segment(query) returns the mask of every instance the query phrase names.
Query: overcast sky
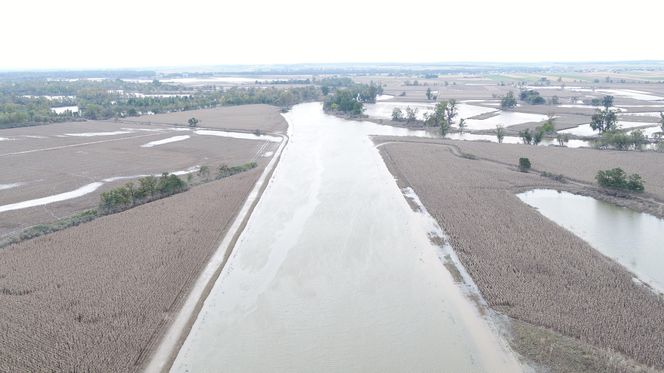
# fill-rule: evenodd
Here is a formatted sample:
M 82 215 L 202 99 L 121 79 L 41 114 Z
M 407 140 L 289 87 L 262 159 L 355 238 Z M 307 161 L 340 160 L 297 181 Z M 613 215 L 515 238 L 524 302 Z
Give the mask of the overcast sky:
M 662 16 L 664 9 L 664 1 L 557 0 L 553 1 L 489 0 L 432 1 L 418 0 L 381 1 L 347 0 L 316 1 L 312 0 L 192 0 L 182 1 L 120 0 L 9 0 L 2 3 L 0 69 L 102 68 L 321 62 L 400 62 L 507 61 L 518 62 L 664 59 Z

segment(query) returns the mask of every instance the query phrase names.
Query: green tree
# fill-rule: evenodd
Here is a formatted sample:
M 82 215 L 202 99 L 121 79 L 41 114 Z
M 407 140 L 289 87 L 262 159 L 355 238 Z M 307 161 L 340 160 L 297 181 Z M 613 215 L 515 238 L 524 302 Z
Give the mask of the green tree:
M 210 170 L 209 167 L 204 165 L 205 166 L 201 166 L 198 171 L 198 176 L 206 180 L 208 179 L 210 174 Z
M 542 127 L 538 127 L 534 132 L 533 136 L 532 137 L 532 144 L 535 145 L 539 145 L 543 139 L 545 133 Z
M 427 100 L 431 100 L 432 96 L 432 93 L 430 88 L 428 86 L 426 93 Z
M 186 183 L 176 175 L 165 172 L 159 179 L 157 185 L 157 190 L 161 196 L 169 196 L 173 194 L 178 193 L 186 189 Z
M 533 140 L 533 135 L 530 131 L 529 129 L 526 129 L 522 131 L 519 131 L 519 136 L 525 144 L 529 145 L 532 144 Z
M 552 113 L 548 113 L 550 114 L 547 114 L 548 119 L 545 121 L 541 128 L 544 133 L 547 134 L 555 134 L 556 132 L 555 125 L 555 121 L 556 117 Z
M 567 146 L 565 145 L 569 142 L 570 138 L 569 134 L 565 134 L 558 134 L 556 138 L 557 142 L 558 142 L 559 146 Z
M 503 126 L 501 125 L 497 125 L 496 128 L 496 135 L 498 142 L 498 143 L 502 143 L 505 136 L 505 130 Z
M 504 96 L 501 100 L 501 108 L 504 110 L 510 110 L 516 107 L 517 106 L 517 102 L 513 92 L 509 91 L 506 96 Z
M 538 91 L 532 90 L 524 90 L 520 92 L 520 99 L 532 105 L 544 104 L 546 102 L 544 98 L 542 97 Z
M 599 110 L 594 114 L 592 116 L 590 125 L 592 129 L 601 133 L 615 130 L 617 126 L 618 119 L 615 111 L 606 108 L 603 110 Z
M 358 90 L 344 89 L 337 89 L 333 95 L 327 96 L 324 102 L 324 109 L 327 111 L 336 111 L 353 115 L 360 115 L 363 111 L 363 103 L 358 100 L 359 94 Z
M 452 119 L 456 114 L 456 103 L 450 100 L 450 102 L 446 101 L 438 102 L 435 107 L 431 117 L 432 125 L 440 127 L 440 132 L 443 137 L 449 132 L 450 126 L 451 121 L 448 121 L 448 118 Z M 452 108 L 451 105 L 455 105 Z
M 634 150 L 641 150 L 646 143 L 647 143 L 647 139 L 645 135 L 642 130 L 638 129 L 633 131 L 630 134 L 631 141 L 634 148 Z
M 631 136 L 628 135 L 621 131 L 615 130 L 610 130 L 602 133 L 597 142 L 600 148 L 614 148 L 618 150 L 627 150 L 631 147 L 632 141 Z
M 395 121 L 402 121 L 404 120 L 404 116 L 403 112 L 400 108 L 396 107 L 395 107 L 392 112 L 392 120 Z
M 458 125 L 459 127 L 459 132 L 463 134 L 464 129 L 466 128 L 465 119 L 463 118 L 461 118 Z
M 531 163 L 529 160 L 529 158 L 521 157 L 523 158 L 519 158 L 519 170 L 522 172 L 528 172 L 531 168 Z
M 633 174 L 628 177 L 624 170 L 620 168 L 614 168 L 609 170 L 601 170 L 597 172 L 596 179 L 599 185 L 606 188 L 627 190 L 637 192 L 644 192 L 644 183 L 640 175 L 636 174 Z
M 447 104 L 447 107 L 445 111 L 445 119 L 447 123 L 448 127 L 454 124 L 454 119 L 458 114 L 457 103 L 455 99 L 450 99 Z
M 606 109 L 604 110 L 609 110 L 609 108 L 613 106 L 614 97 L 609 95 L 607 95 L 602 98 L 602 106 Z
M 158 181 L 156 177 L 152 176 L 148 176 L 139 179 L 139 187 L 138 189 L 143 198 L 149 197 L 153 197 L 157 190 L 157 185 Z
M 197 118 L 193 117 L 188 119 L 188 123 L 189 127 L 193 127 L 191 128 L 197 127 L 199 120 Z
M 405 110 L 406 114 L 406 120 L 408 125 L 411 121 L 416 121 L 417 119 L 417 115 L 418 109 L 416 108 L 412 108 L 409 106 L 407 106 Z
M 325 85 L 321 87 L 321 91 L 324 96 L 327 96 L 329 94 L 330 90 L 331 89 L 327 86 Z

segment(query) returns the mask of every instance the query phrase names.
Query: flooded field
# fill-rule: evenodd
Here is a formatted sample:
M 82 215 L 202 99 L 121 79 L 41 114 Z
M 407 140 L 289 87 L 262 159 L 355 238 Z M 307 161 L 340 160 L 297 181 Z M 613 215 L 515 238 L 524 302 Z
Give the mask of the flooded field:
M 119 185 L 149 175 L 158 176 L 165 172 L 187 177 L 203 166 L 208 166 L 214 175 L 220 164 L 232 166 L 268 158 L 278 145 L 281 138 L 265 132 L 275 125 L 272 115 L 279 116 L 279 109 L 259 106 L 246 106 L 229 110 L 201 110 L 196 112 L 211 126 L 228 121 L 239 127 L 243 124 L 252 129 L 222 130 L 212 126 L 194 129 L 184 126 L 187 120 L 173 121 L 183 126 L 114 121 L 90 121 L 55 123 L 50 125 L 5 129 L 2 137 L 8 139 L 0 147 L 0 158 L 3 162 L 0 168 L 4 171 L 0 177 L 0 238 L 36 224 L 44 224 L 98 206 L 99 194 Z M 192 113 L 176 113 L 185 116 Z M 135 118 L 145 120 L 145 116 Z M 170 117 L 161 115 L 164 120 Z
M 457 106 L 458 113 L 456 119 L 457 123 L 461 118 L 466 119 L 467 130 L 493 130 L 498 124 L 506 127 L 526 123 L 533 122 L 537 123 L 547 119 L 547 115 L 504 111 L 498 110 L 497 108 L 474 105 L 466 103 L 458 103 Z M 417 110 L 417 120 L 423 120 L 425 113 L 430 113 L 434 110 L 435 103 L 400 102 L 389 101 L 372 104 L 366 104 L 365 114 L 372 118 L 385 119 L 391 119 L 393 110 L 397 107 L 403 111 L 408 107 Z M 489 118 L 479 119 L 469 119 L 477 116 L 489 114 Z
M 418 110 L 417 115 L 418 119 L 423 119 L 425 113 L 430 113 L 434 110 L 435 103 L 425 103 L 403 102 L 389 101 L 387 102 L 378 102 L 374 104 L 366 104 L 365 114 L 373 118 L 388 119 L 392 119 L 392 113 L 395 108 L 400 108 L 403 112 L 408 107 Z M 458 118 L 467 118 L 491 112 L 497 111 L 496 109 L 462 103 L 457 103 L 458 114 Z
M 664 221 L 653 216 L 613 205 L 593 198 L 553 190 L 541 189 L 518 194 L 521 200 L 537 209 L 541 214 L 577 235 L 603 254 L 615 260 L 637 276 L 641 280 L 659 291 L 664 293 L 664 245 Z
M 429 235 L 434 233 L 430 218 L 410 207 L 370 139 L 372 134 L 426 136 L 426 132 L 344 120 L 323 114 L 320 103 L 297 105 L 286 117 L 290 124 L 290 141 L 271 181 L 253 213 L 230 258 L 206 300 L 172 368 L 174 372 L 201 371 L 210 366 L 223 366 L 226 371 L 461 371 L 468 372 L 521 370 L 515 358 L 497 335 L 492 322 L 484 318 L 456 284 L 440 258 L 441 248 L 430 242 Z
M 573 135 L 587 137 L 598 136 L 598 131 L 593 130 L 590 124 L 583 124 L 576 127 L 558 131 L 558 132 Z M 618 129 L 628 129 L 644 127 L 644 133 L 650 136 L 656 132 L 658 127 L 653 127 L 656 129 L 648 129 L 655 123 L 641 122 L 618 121 Z
M 479 134 L 465 132 L 463 133 L 456 132 L 452 133 L 448 133 L 445 137 L 446 139 L 468 141 L 480 141 L 498 143 L 498 139 L 495 135 Z M 571 139 L 564 145 L 569 148 L 573 148 L 590 147 L 591 145 L 589 141 L 575 139 Z M 523 144 L 523 140 L 519 137 L 515 136 L 504 136 L 502 143 L 505 144 Z M 557 140 L 548 138 L 544 138 L 538 146 L 559 146 Z
M 58 114 L 62 114 L 68 111 L 72 112 L 73 113 L 78 113 L 79 111 L 79 107 L 77 106 L 62 106 L 60 107 L 55 107 L 51 108 L 52 111 Z

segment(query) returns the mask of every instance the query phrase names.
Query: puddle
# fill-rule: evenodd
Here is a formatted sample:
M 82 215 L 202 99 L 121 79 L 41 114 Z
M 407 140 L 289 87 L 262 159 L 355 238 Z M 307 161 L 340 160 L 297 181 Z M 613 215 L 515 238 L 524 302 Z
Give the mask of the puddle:
M 142 148 L 150 148 L 152 147 L 170 143 L 177 142 L 189 139 L 192 136 L 188 135 L 182 135 L 180 136 L 175 136 L 168 138 L 154 141 L 141 145 Z
M 90 137 L 109 136 L 113 136 L 117 135 L 128 134 L 132 132 L 130 131 L 112 131 L 108 132 L 97 132 L 75 133 L 68 133 L 64 134 L 64 136 L 75 137 Z
M 65 106 L 61 107 L 55 107 L 51 108 L 51 111 L 55 112 L 57 114 L 62 114 L 68 111 L 69 111 L 73 113 L 78 113 L 79 111 L 79 107 L 77 106 Z
M 281 142 L 282 138 L 278 136 L 266 135 L 258 135 L 248 133 L 234 132 L 223 131 L 215 130 L 196 130 L 195 132 L 197 135 L 226 137 L 231 138 L 253 140 L 258 140 L 274 142 Z

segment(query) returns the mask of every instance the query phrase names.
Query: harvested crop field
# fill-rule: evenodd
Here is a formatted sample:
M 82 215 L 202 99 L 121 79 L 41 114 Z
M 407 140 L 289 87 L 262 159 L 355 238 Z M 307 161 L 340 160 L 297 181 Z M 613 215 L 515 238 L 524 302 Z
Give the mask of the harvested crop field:
M 528 157 L 532 163 L 532 167 L 539 171 L 545 171 L 555 174 L 561 174 L 568 178 L 581 181 L 585 183 L 595 183 L 595 176 L 598 170 L 603 170 L 618 167 L 623 168 L 627 173 L 639 173 L 646 182 L 646 192 L 664 202 L 664 153 L 648 152 L 597 150 L 593 149 L 532 146 L 509 144 L 501 144 L 457 141 L 447 143 L 454 144 L 464 152 L 469 153 L 481 158 L 485 158 L 509 164 L 516 164 L 519 157 Z
M 513 347 L 527 358 L 561 372 L 572 371 L 639 371 L 642 367 L 624 358 L 631 358 L 644 365 L 664 369 L 664 322 L 664 299 L 631 280 L 633 276 L 622 267 L 599 253 L 578 237 L 547 219 L 518 199 L 514 192 L 540 187 L 559 188 L 564 185 L 532 173 L 519 173 L 511 166 L 481 159 L 467 159 L 453 154 L 450 146 L 409 140 L 405 142 L 385 143 L 380 149 L 389 168 L 403 186 L 412 186 L 428 210 L 445 231 L 460 260 L 476 283 L 490 307 L 520 322 L 514 329 Z M 478 149 L 492 144 L 449 142 L 463 148 L 467 152 L 482 156 Z M 552 347 L 546 339 L 558 333 L 573 338 L 564 342 L 562 336 L 556 337 Z M 571 175 L 570 171 L 563 168 L 561 160 L 560 173 Z M 539 158 L 532 157 L 533 167 L 538 167 Z M 508 155 L 510 163 L 516 163 L 515 155 Z M 376 142 L 396 141 L 379 137 Z M 473 145 L 474 152 L 465 149 L 464 145 Z M 550 165 L 558 160 L 549 154 Z M 535 147 L 517 149 L 539 151 Z M 540 350 L 534 351 L 533 345 L 541 345 Z M 498 149 L 508 149 L 506 145 L 497 145 Z M 584 163 L 577 157 L 574 164 Z M 558 149 L 543 148 L 544 152 Z M 581 347 L 573 345 L 582 342 Z
M 166 172 L 193 173 L 199 166 L 208 166 L 213 173 L 220 164 L 237 165 L 270 157 L 279 145 L 270 137 L 240 133 L 244 138 L 228 138 L 229 133 L 175 127 L 171 125 L 149 125 L 108 121 L 90 121 L 65 123 L 1 130 L 0 134 L 8 140 L 0 143 L 0 237 L 33 225 L 46 223 L 68 216 L 85 209 L 97 207 L 100 193 L 141 176 L 156 175 Z M 275 115 L 285 124 L 277 109 L 268 110 L 261 107 L 244 107 L 234 111 L 231 117 L 246 124 L 251 123 L 264 131 L 274 125 Z M 15 204 L 73 192 L 87 187 L 88 191 L 74 198 L 30 207 L 20 206 L 16 208 Z M 206 110 L 206 117 L 226 120 L 224 111 Z
M 211 128 L 251 131 L 258 129 L 262 131 L 277 133 L 285 133 L 288 128 L 282 117 L 278 108 L 270 105 L 257 104 L 251 105 L 232 106 L 161 114 L 131 118 L 124 120 L 128 122 L 149 123 L 156 124 L 161 123 L 186 126 L 188 118 L 194 117 L 200 120 L 199 126 Z
M 140 370 L 164 331 L 170 318 L 177 312 L 193 283 L 216 248 L 226 229 L 264 168 L 266 161 L 261 161 L 258 168 L 227 178 L 196 186 L 189 191 L 116 214 L 99 218 L 95 221 L 8 247 L 0 252 L 0 371 L 69 371 L 130 372 Z

